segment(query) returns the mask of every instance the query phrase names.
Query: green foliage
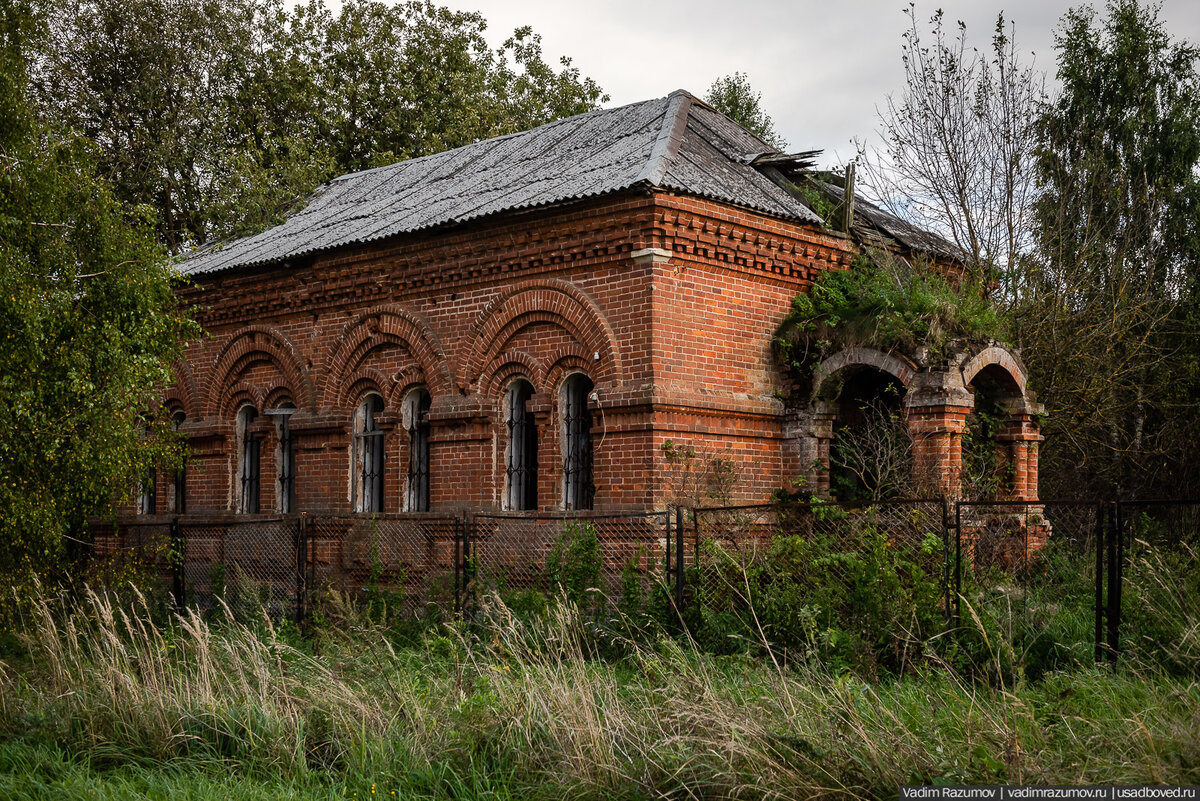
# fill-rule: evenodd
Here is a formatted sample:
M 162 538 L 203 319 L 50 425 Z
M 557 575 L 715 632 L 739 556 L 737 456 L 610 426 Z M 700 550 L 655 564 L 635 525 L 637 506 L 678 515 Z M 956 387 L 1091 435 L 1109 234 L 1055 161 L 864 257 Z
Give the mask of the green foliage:
M 113 497 L 128 497 L 155 463 L 171 470 L 183 455 L 164 410 L 149 414 L 148 407 L 159 388 L 173 380 L 170 365 L 181 353 L 181 343 L 199 331 L 179 308 L 172 290 L 177 278 L 154 239 L 145 211 L 122 205 L 98 175 L 90 143 L 41 126 L 26 107 L 24 77 L 33 20 L 22 6 L 7 4 L 0 8 L 1 57 L 0 104 L 11 113 L 0 133 L 0 397 L 0 510 L 5 546 L 0 552 L 0 577 L 21 596 L 32 592 L 36 582 L 55 579 L 67 551 L 65 541 L 86 546 L 86 518 L 106 511 Z M 14 595 L 8 591 L 0 602 L 0 625 L 11 610 Z
M 1064 90 L 1042 114 L 1038 169 L 1043 189 L 1037 205 L 1045 255 L 1052 260 L 1084 265 L 1102 290 L 1132 271 L 1146 283 L 1141 289 L 1158 295 L 1178 290 L 1181 270 L 1188 289 L 1195 292 L 1200 266 L 1200 173 L 1200 83 L 1195 69 L 1200 51 L 1195 45 L 1172 41 L 1155 8 L 1133 0 L 1111 0 L 1102 27 L 1097 27 L 1091 7 L 1068 10 L 1056 35 L 1057 71 Z
M 369 0 L 349 0 L 332 11 L 319 0 L 294 5 L 278 0 L 70 0 L 52 5 L 48 20 L 52 33 L 39 57 L 35 83 L 41 106 L 50 118 L 85 135 L 98 145 L 103 173 L 113 181 L 119 200 L 152 206 L 158 237 L 173 251 L 214 238 L 249 232 L 275 222 L 318 184 L 332 176 L 432 153 L 594 109 L 606 96 L 565 59 L 557 70 L 543 60 L 540 38 L 527 27 L 520 28 L 496 51 L 486 45 L 483 17 L 414 0 L 393 4 Z
M 717 79 L 710 87 L 704 98 L 705 102 L 740 124 L 760 139 L 779 150 L 787 147 L 786 141 L 776 132 L 773 120 L 761 107 L 761 93 L 754 90 L 745 74 L 740 71 Z
M 1025 264 L 1025 292 L 1014 308 L 1015 334 L 1049 414 L 1042 468 L 1054 491 L 1120 492 L 1137 496 L 1194 495 L 1200 485 L 1192 463 L 1200 424 L 1199 320 L 1195 318 L 1200 279 L 1200 50 L 1193 44 L 1173 39 L 1156 9 L 1133 0 L 1113 0 L 1102 17 L 1086 6 L 1066 13 L 1056 34 L 1057 74 L 1063 90 L 1039 115 L 1036 160 L 1039 191 L 1034 206 L 1038 235 L 1035 250 Z
M 918 348 L 929 348 L 933 357 L 942 356 L 953 343 L 975 343 L 1004 338 L 1003 321 L 978 284 L 966 279 L 956 283 L 929 267 L 910 265 L 880 252 L 871 257 L 859 256 L 848 271 L 824 271 L 807 291 L 796 297 L 775 338 L 786 363 L 803 370 L 829 354 L 846 347 L 862 345 L 914 354 Z
M 961 438 L 962 468 L 961 474 L 963 497 L 976 500 L 995 499 L 1012 485 L 1014 466 L 1011 459 L 1007 458 L 996 437 L 1008 419 L 1001 398 L 982 387 L 975 387 L 975 405 L 967 417 L 966 426 Z
M 619 660 L 598 659 L 587 644 L 588 625 L 564 606 L 545 618 L 515 621 L 501 606 L 480 620 L 477 632 L 450 624 L 403 647 L 391 646 L 382 628 L 353 617 L 298 643 L 290 632 L 226 621 L 218 627 L 192 617 L 157 622 L 135 608 L 115 608 L 102 602 L 31 619 L 21 656 L 0 671 L 0 797 L 25 799 L 160 798 L 403 798 L 642 799 L 665 794 L 731 798 L 836 796 L 889 797 L 900 784 L 1015 782 L 1033 784 L 1188 783 L 1199 755 L 1194 735 L 1200 687 L 1156 672 L 1079 668 L 1001 687 L 970 681 L 935 667 L 879 682 L 803 664 L 778 669 L 771 660 L 713 656 L 667 638 L 637 642 Z M 1146 736 L 1129 737 L 1131 719 Z
M 776 535 L 759 554 L 731 550 L 714 541 L 704 543 L 697 595 L 698 618 L 693 619 L 693 634 L 702 646 L 719 654 L 765 646 L 802 656 L 815 656 L 831 668 L 848 668 L 871 675 L 881 671 L 903 671 L 921 656 L 927 640 L 944 629 L 941 583 L 943 552 L 941 536 L 931 533 L 916 543 L 897 542 L 880 527 L 872 508 L 851 513 L 835 506 L 797 506 L 784 532 Z
M 581 609 L 594 609 L 604 602 L 601 580 L 603 565 L 598 536 L 594 526 L 589 522 L 570 521 L 547 557 L 546 574 L 550 591 L 564 593 L 567 599 Z
M 808 205 L 822 220 L 827 225 L 833 222 L 833 216 L 838 208 L 829 197 L 812 184 L 807 181 L 791 185 L 795 191 L 800 193 Z

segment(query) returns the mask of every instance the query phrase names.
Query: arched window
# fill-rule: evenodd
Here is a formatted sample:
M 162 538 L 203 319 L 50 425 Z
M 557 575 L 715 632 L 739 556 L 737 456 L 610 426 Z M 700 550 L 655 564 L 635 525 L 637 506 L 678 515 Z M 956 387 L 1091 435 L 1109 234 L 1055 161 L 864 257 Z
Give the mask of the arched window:
M 177 514 L 184 514 L 186 510 L 186 461 L 183 461 L 175 473 L 168 502 L 168 511 Z M 174 431 L 178 433 L 186 419 L 185 412 L 176 410 L 172 417 L 172 426 Z
M 429 438 L 430 432 L 429 413 L 431 398 L 429 392 L 422 388 L 410 392 L 406 400 L 405 416 L 409 441 L 409 456 L 406 505 L 406 511 L 421 512 L 429 511 Z
M 525 379 L 518 379 L 509 386 L 505 401 L 505 414 L 508 431 L 508 446 L 506 464 L 506 507 L 515 510 L 533 510 L 537 508 L 537 433 L 535 421 L 528 409 L 528 403 L 533 393 L 533 386 Z
M 372 393 L 365 396 L 356 413 L 354 441 L 356 474 L 354 508 L 360 512 L 378 513 L 384 510 L 384 431 L 378 427 L 377 417 L 383 410 L 383 399 L 377 394 Z
M 278 512 L 285 514 L 295 512 L 295 466 L 294 445 L 290 427 L 290 419 L 297 409 L 290 401 L 283 401 L 277 408 L 265 410 L 264 413 L 274 418 L 276 433 L 276 464 L 277 468 L 276 487 L 276 504 Z
M 145 477 L 139 485 L 139 493 L 137 499 L 137 514 L 142 515 L 152 515 L 156 514 L 156 471 L 155 467 L 150 467 Z
M 258 416 L 256 411 L 252 406 L 246 405 L 239 409 L 237 431 L 240 443 L 239 456 L 239 464 L 240 490 L 237 511 L 244 514 L 256 514 L 260 512 L 260 439 L 258 434 L 252 430 Z
M 139 484 L 136 502 L 136 512 L 140 515 L 156 515 L 156 468 L 152 465 L 147 471 Z M 148 440 L 151 434 L 149 422 L 144 420 L 142 424 L 141 434 L 142 440 Z
M 594 492 L 591 436 L 592 416 L 587 404 L 594 384 L 586 375 L 577 373 L 568 377 L 563 386 L 562 402 L 563 462 L 563 506 L 567 510 L 592 509 Z

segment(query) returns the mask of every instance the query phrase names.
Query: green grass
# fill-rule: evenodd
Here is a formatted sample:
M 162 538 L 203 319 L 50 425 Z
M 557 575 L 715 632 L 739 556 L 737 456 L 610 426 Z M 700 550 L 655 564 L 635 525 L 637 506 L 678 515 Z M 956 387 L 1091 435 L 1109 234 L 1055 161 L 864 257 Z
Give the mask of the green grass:
M 387 630 L 348 605 L 326 611 L 327 626 L 303 639 L 263 622 L 206 621 L 192 615 L 156 622 L 145 607 L 123 607 L 95 594 L 68 616 L 44 603 L 21 648 L 0 665 L 0 798 L 371 798 L 438 798 L 564 798 L 814 797 L 892 798 L 901 783 L 1200 783 L 1200 685 L 1153 667 L 1077 668 L 1004 684 L 969 681 L 935 662 L 904 676 L 870 682 L 811 663 L 708 654 L 668 637 L 626 639 L 610 632 L 600 657 L 598 639 L 568 603 L 552 604 L 540 619 L 519 619 L 493 599 L 473 627 L 441 626 L 398 646 Z

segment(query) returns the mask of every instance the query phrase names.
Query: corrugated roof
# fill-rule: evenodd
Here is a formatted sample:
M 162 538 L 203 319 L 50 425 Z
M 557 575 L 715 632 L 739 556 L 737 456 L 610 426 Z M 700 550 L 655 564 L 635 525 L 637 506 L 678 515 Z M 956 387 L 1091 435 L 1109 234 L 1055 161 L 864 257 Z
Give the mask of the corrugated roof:
M 888 237 L 913 251 L 923 252 L 938 257 L 961 261 L 965 258 L 965 254 L 958 246 L 935 233 L 918 227 L 857 195 L 854 200 L 855 232 L 867 244 L 886 244 L 880 236 Z M 819 181 L 818 186 L 837 203 L 844 202 L 844 188 L 828 181 Z
M 642 186 L 653 186 L 732 203 L 780 217 L 819 224 L 816 214 L 748 164 L 756 156 L 776 150 L 681 89 L 670 96 L 567 118 L 527 131 L 371 170 L 344 175 L 318 188 L 305 207 L 280 224 L 252 236 L 204 248 L 180 263 L 181 272 L 193 275 L 280 261 L 307 254 L 472 220 L 503 212 L 567 202 Z

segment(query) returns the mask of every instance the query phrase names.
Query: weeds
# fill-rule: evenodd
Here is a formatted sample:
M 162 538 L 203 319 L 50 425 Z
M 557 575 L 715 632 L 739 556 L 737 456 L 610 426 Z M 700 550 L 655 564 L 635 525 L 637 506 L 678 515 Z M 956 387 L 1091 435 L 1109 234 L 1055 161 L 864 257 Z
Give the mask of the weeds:
M 45 601 L 25 635 L 26 655 L 0 670 L 0 787 L 26 787 L 43 765 L 63 765 L 64 786 L 79 787 L 81 770 L 103 782 L 160 781 L 166 764 L 183 765 L 186 775 L 224 775 L 232 788 L 243 778 L 261 778 L 298 795 L 396 795 L 442 798 L 482 795 L 537 798 L 753 797 L 893 797 L 897 784 L 935 781 L 1057 783 L 1166 781 L 1187 784 L 1200 778 L 1200 748 L 1191 736 L 1200 717 L 1200 687 L 1148 670 L 1113 672 L 1087 667 L 1047 675 L 1043 682 L 998 686 L 970 681 L 945 668 L 872 683 L 810 663 L 705 654 L 688 641 L 659 636 L 628 640 L 621 660 L 602 659 L 588 623 L 565 597 L 549 605 L 543 617 L 518 617 L 495 595 L 484 598 L 475 627 L 450 624 L 429 628 L 416 645 L 398 649 L 371 616 L 348 607 L 337 626 L 314 632 L 307 651 L 287 643 L 265 617 L 256 625 L 239 624 L 226 613 L 211 624 L 189 613 L 155 626 L 144 606 L 120 608 L 94 592 L 73 615 Z

